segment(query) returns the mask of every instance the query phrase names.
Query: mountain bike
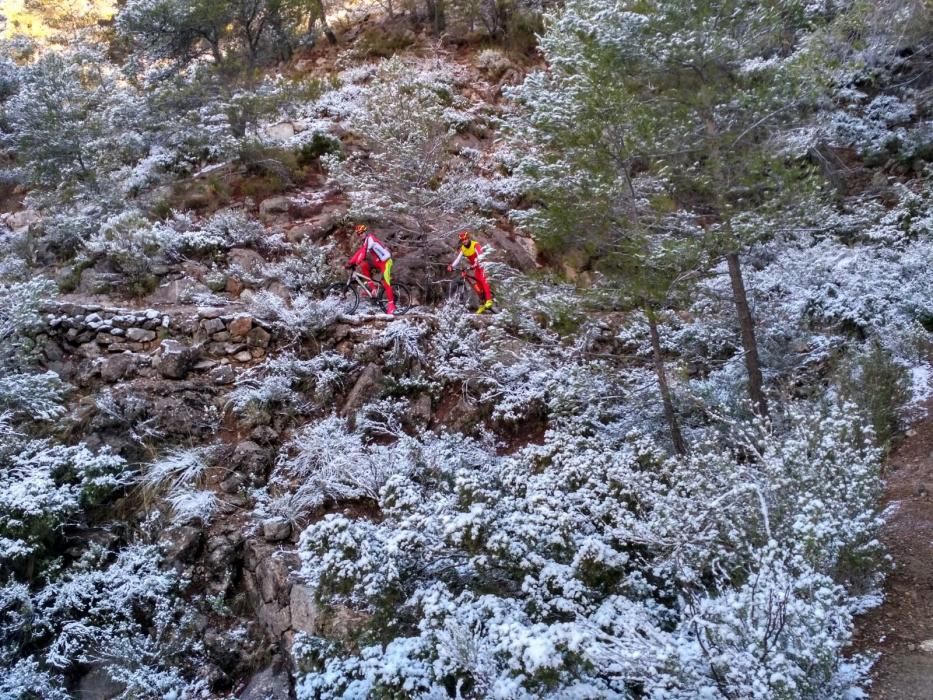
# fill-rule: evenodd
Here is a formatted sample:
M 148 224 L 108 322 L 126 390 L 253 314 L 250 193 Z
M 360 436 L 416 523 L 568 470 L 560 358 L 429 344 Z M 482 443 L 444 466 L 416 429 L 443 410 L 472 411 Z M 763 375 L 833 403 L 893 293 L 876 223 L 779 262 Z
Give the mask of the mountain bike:
M 354 266 L 349 272 L 346 282 L 332 284 L 320 290 L 320 297 L 326 299 L 336 299 L 340 305 L 341 313 L 351 315 L 356 312 L 361 299 L 367 300 L 385 314 L 387 306 L 387 300 L 385 296 L 385 290 L 380 279 L 371 278 L 359 272 Z M 406 285 L 395 282 L 391 284 L 394 294 L 396 307 L 395 314 L 401 315 L 409 311 L 412 305 L 412 296 Z M 375 292 L 370 291 L 370 284 L 375 284 Z
M 470 309 L 474 312 L 485 300 L 481 286 L 472 269 L 466 268 L 458 271 L 459 273 L 455 278 L 444 280 L 445 288 L 445 300 Z

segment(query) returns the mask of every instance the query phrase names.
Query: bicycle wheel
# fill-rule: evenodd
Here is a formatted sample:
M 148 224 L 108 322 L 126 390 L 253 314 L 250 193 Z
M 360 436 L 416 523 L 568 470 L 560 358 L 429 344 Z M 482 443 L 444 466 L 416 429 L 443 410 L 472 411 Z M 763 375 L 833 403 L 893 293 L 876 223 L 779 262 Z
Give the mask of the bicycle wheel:
M 332 300 L 339 304 L 340 313 L 346 315 L 352 315 L 358 307 L 359 303 L 359 295 L 357 289 L 344 283 L 337 283 L 324 288 L 321 295 L 321 300 Z
M 448 300 L 470 311 L 475 311 L 479 303 L 479 297 L 475 292 L 468 280 L 461 279 L 456 283 Z
M 398 315 L 404 314 L 410 310 L 413 302 L 410 291 L 407 286 L 400 284 L 393 284 L 393 289 L 396 307 L 395 313 Z

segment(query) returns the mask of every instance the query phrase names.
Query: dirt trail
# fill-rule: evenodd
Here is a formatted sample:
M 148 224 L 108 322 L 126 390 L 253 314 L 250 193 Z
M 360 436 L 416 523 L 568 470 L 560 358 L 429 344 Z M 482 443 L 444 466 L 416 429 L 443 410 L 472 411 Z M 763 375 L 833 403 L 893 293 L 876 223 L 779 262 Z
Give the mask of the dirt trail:
M 927 404 L 927 417 L 910 430 L 904 442 L 892 453 L 888 462 L 883 503 L 889 516 L 880 537 L 896 563 L 885 584 L 885 603 L 857 621 L 855 648 L 880 652 L 881 656 L 873 671 L 874 682 L 869 696 L 874 700 L 933 700 L 933 492 L 933 400 Z

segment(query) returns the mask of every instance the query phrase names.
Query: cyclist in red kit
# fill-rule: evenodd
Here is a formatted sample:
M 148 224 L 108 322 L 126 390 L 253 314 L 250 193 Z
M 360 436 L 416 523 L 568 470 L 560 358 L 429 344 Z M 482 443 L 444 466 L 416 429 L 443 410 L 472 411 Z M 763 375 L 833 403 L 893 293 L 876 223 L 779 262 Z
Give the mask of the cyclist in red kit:
M 393 263 L 391 253 L 384 243 L 371 233 L 365 224 L 360 224 L 355 227 L 355 233 L 363 237 L 361 245 L 347 263 L 348 268 L 358 265 L 362 274 L 373 280 L 381 281 L 385 290 L 387 302 L 386 311 L 390 316 L 394 314 L 396 308 L 393 291 L 391 285 L 391 271 Z M 369 282 L 370 293 L 375 293 L 376 289 L 375 282 Z M 370 266 L 377 268 L 379 274 L 375 276 L 371 274 Z

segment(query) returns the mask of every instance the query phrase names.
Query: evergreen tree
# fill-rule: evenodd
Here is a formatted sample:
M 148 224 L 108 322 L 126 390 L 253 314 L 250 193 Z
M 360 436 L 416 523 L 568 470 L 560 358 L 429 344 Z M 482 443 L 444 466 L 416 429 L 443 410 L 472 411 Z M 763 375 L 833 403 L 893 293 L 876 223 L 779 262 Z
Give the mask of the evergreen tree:
M 739 255 L 747 242 L 735 225 L 739 217 L 768 203 L 782 190 L 792 186 L 797 176 L 783 167 L 783 157 L 768 140 L 777 128 L 796 118 L 806 101 L 803 67 L 807 64 L 806 41 L 812 23 L 802 2 L 732 0 L 608 2 L 604 0 L 580 0 L 570 3 L 541 40 L 550 70 L 531 75 L 517 95 L 528 108 L 520 130 L 535 147 L 522 163 L 540 207 L 519 217 L 538 231 L 542 242 L 555 248 L 580 247 L 600 257 L 624 242 L 657 235 L 657 228 L 645 229 L 631 213 L 645 205 L 664 230 L 688 239 L 700 227 L 713 263 L 725 259 L 739 322 L 750 395 L 759 415 L 768 414 L 751 310 L 746 294 Z

